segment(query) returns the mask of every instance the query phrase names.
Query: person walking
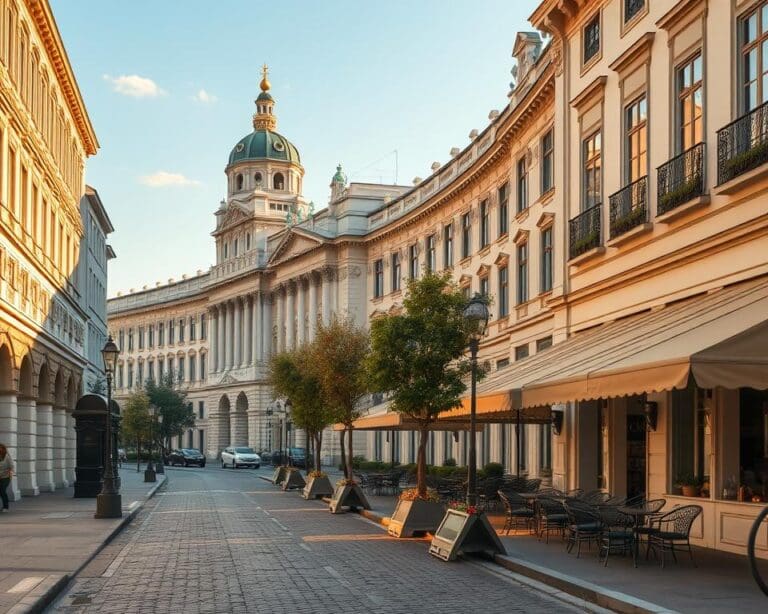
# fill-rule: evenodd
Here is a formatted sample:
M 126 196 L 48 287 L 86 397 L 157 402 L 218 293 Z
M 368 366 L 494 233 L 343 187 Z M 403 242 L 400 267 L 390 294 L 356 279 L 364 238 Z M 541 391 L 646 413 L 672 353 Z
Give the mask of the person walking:
M 13 461 L 7 448 L 4 444 L 0 443 L 0 499 L 2 502 L 2 513 L 7 513 L 9 510 L 9 498 L 7 493 L 7 489 L 11 481 L 15 467 Z

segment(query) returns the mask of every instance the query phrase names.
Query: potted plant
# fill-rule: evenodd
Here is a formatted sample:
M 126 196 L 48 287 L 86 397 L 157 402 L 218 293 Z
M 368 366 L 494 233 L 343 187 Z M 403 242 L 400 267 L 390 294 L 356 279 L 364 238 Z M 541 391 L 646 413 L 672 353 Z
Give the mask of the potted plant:
M 334 490 L 326 473 L 318 470 L 316 470 L 309 473 L 307 483 L 302 492 L 303 499 L 315 499 L 333 495 Z
M 699 497 L 702 483 L 702 480 L 692 474 L 681 474 L 677 480 L 677 484 L 681 489 L 683 496 L 690 497 Z
M 440 524 L 446 510 L 437 493 L 434 489 L 428 488 L 424 497 L 420 496 L 417 488 L 410 488 L 402 492 L 397 505 L 388 525 L 388 534 L 397 537 L 410 537 L 417 533 L 434 532 Z
M 370 510 L 371 508 L 364 493 L 357 482 L 352 479 L 343 478 L 336 482 L 336 488 L 333 494 L 329 507 L 330 512 L 334 514 L 342 513 L 344 507 L 348 507 L 351 511 L 355 511 L 359 508 Z

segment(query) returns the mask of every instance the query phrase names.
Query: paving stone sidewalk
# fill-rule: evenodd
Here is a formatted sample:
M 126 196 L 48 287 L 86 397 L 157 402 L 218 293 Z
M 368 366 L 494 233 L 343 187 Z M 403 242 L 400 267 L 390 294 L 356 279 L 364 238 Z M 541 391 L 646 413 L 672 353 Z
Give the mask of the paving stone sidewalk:
M 158 475 L 158 483 L 143 483 L 143 472 L 137 474 L 135 466 L 121 468 L 123 519 L 94 519 L 96 499 L 75 499 L 73 487 L 51 493 L 44 493 L 36 497 L 27 497 L 11 504 L 11 512 L 0 515 L 0 614 L 39 611 L 50 597 L 63 588 L 73 573 L 83 566 L 139 509 L 144 502 L 161 486 L 165 478 Z

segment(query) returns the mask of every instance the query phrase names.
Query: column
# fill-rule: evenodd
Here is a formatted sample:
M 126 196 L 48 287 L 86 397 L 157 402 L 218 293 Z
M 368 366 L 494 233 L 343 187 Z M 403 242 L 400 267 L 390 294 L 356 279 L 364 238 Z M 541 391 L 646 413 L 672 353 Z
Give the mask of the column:
M 304 280 L 300 279 L 297 285 L 297 319 L 298 323 L 297 328 L 297 344 L 302 345 L 305 341 L 306 337 L 305 333 L 306 319 L 306 302 L 305 297 L 306 290 Z
M 260 304 L 261 317 L 258 321 L 260 334 L 259 359 L 263 360 L 270 356 L 272 352 L 272 298 L 271 294 L 260 294 L 261 299 Z
M 66 421 L 65 448 L 65 475 L 66 481 L 70 484 L 74 484 L 76 478 L 75 474 L 76 460 L 76 441 L 75 420 L 70 409 L 65 409 Z
M 310 275 L 308 287 L 308 291 L 309 295 L 308 300 L 309 306 L 308 335 L 308 339 L 310 342 L 314 340 L 317 327 L 317 287 L 316 280 L 314 275 Z
M 244 348 L 243 353 L 242 364 L 247 366 L 253 364 L 253 335 L 252 331 L 253 325 L 254 297 L 250 294 L 244 297 L 243 296 L 244 306 L 244 335 L 243 342 Z
M 283 311 L 284 297 L 283 292 L 279 291 L 276 294 L 276 309 L 275 320 L 277 328 L 276 350 L 278 353 L 283 351 L 284 347 L 283 339 L 284 325 Z
M 53 418 L 53 475 L 54 483 L 56 488 L 66 488 L 69 484 L 66 475 L 66 437 L 67 417 L 65 408 L 52 408 Z
M 226 307 L 224 303 L 218 305 L 218 322 L 217 331 L 218 335 L 217 344 L 217 350 L 216 354 L 217 358 L 217 366 L 216 371 L 221 373 L 224 369 L 225 359 L 225 343 L 226 321 Z
M 224 339 L 224 349 L 226 358 L 225 363 L 225 368 L 228 369 L 232 367 L 234 363 L 234 307 L 233 302 L 229 301 L 225 303 L 226 321 L 226 329 Z
M 41 492 L 51 492 L 55 490 L 54 467 L 54 439 L 53 406 L 48 403 L 38 403 L 36 407 L 37 421 L 37 443 L 36 476 L 38 487 Z
M 15 460 L 18 454 L 17 438 L 18 430 L 18 420 L 17 399 L 15 394 L 0 394 L 0 439 L 7 447 L 11 457 Z M 14 474 L 9 490 L 9 498 L 14 501 L 21 498 L 18 483 L 18 478 Z
M 329 325 L 331 317 L 331 290 L 332 270 L 329 268 L 325 268 L 322 273 L 322 322 L 324 326 Z
M 295 301 L 296 285 L 292 283 L 287 287 L 286 300 L 286 307 L 284 317 L 286 332 L 286 338 L 285 343 L 287 351 L 294 349 L 295 343 L 295 338 L 294 334 L 295 328 Z
M 20 491 L 25 496 L 38 495 L 40 491 L 37 483 L 36 468 L 37 446 L 37 421 L 35 400 L 29 397 L 19 397 L 17 401 L 18 413 L 18 427 L 16 469 Z
M 233 356 L 233 366 L 237 368 L 241 365 L 242 361 L 242 302 L 240 298 L 235 298 L 233 302 L 234 318 L 234 333 Z
M 210 340 L 209 344 L 210 352 L 209 365 L 212 371 L 216 371 L 216 364 L 217 356 L 216 347 L 218 338 L 217 334 L 218 332 L 217 328 L 218 324 L 218 312 L 215 306 L 208 310 L 209 332 L 208 330 Z
M 256 293 L 252 295 L 252 323 L 251 327 L 252 339 L 252 343 L 251 347 L 252 353 L 252 362 L 255 364 L 262 359 L 261 348 L 262 305 L 261 304 L 262 298 L 261 293 Z

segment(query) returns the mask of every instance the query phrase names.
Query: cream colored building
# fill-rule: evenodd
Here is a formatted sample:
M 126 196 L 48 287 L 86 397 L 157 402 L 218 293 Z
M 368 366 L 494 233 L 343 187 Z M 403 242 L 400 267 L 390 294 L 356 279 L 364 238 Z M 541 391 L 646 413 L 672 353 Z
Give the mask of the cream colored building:
M 89 315 L 83 308 L 76 269 L 84 232 L 79 205 L 84 189 L 85 158 L 96 153 L 98 144 L 48 3 L 37 0 L 0 0 L 0 387 L 0 440 L 8 446 L 18 466 L 11 488 L 15 497 L 61 488 L 74 482 L 75 455 L 72 411 L 82 389 L 82 373 L 86 365 L 85 330 Z

